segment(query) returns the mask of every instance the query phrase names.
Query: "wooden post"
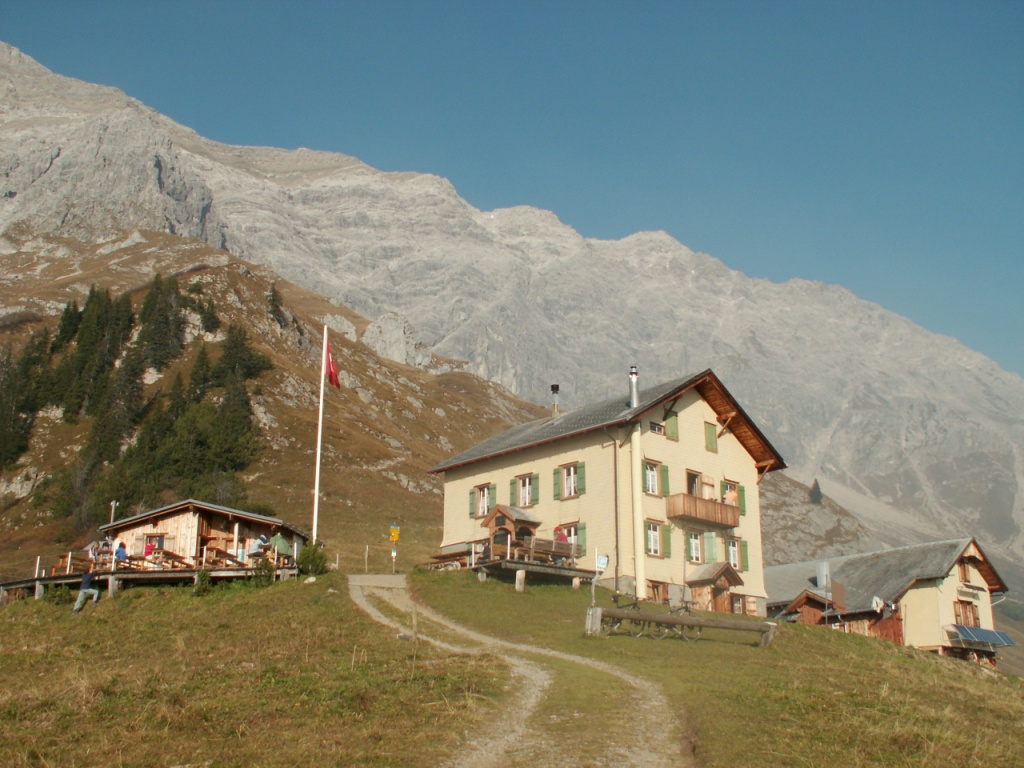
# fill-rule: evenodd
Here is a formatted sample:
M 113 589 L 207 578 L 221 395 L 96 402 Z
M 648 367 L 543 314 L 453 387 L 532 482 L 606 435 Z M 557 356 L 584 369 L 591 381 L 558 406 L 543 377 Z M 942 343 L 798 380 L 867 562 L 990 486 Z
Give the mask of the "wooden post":
M 41 600 L 45 592 L 45 586 L 41 581 L 37 581 L 35 585 L 35 599 Z
M 38 578 L 39 577 L 39 573 L 41 558 L 41 556 L 37 556 L 36 564 L 35 569 L 34 578 Z
M 515 590 L 520 593 L 524 592 L 525 588 L 526 576 L 526 571 L 521 569 L 516 571 L 515 586 Z
M 477 575 L 478 581 L 482 583 L 486 581 L 488 577 L 487 571 L 482 568 L 477 571 Z
M 66 575 L 70 574 L 71 570 L 72 560 L 72 552 L 68 551 L 68 558 L 66 572 L 65 576 Z
M 581 584 L 581 579 L 578 575 L 572 578 L 572 589 L 576 591 L 580 590 Z

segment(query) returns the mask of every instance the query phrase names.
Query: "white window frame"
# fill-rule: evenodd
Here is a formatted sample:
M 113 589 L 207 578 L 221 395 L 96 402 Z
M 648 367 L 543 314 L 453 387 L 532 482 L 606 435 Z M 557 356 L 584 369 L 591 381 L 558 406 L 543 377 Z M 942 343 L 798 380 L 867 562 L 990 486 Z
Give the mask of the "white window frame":
M 645 461 L 644 468 L 644 492 L 653 495 L 659 495 L 660 477 L 660 466 L 657 462 Z
M 485 484 L 476 487 L 477 493 L 477 506 L 476 511 L 477 517 L 484 517 L 490 512 L 490 484 Z
M 688 533 L 688 549 L 687 554 L 690 561 L 695 563 L 699 563 L 703 562 L 702 552 L 703 548 L 703 533 L 692 531 Z
M 518 477 L 518 500 L 520 509 L 532 506 L 532 475 L 526 475 Z
M 647 549 L 646 554 L 653 556 L 661 556 L 662 531 L 662 527 L 660 523 L 653 521 L 647 521 L 645 526 L 646 530 L 646 541 Z
M 663 423 L 651 421 L 650 424 L 650 432 L 654 434 L 665 435 L 666 433 L 665 427 Z
M 739 570 L 740 566 L 740 544 L 738 539 L 731 538 L 727 540 L 727 560 L 732 567 Z
M 563 466 L 562 477 L 563 486 L 562 493 L 562 498 L 569 498 L 578 496 L 578 468 L 577 464 Z

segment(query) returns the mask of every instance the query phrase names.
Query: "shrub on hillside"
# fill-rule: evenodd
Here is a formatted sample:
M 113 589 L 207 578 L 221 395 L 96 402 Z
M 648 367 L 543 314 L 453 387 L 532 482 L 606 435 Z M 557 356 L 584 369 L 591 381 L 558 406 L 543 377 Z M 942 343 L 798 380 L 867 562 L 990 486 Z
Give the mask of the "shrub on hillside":
M 327 558 L 326 553 L 322 545 L 312 544 L 308 544 L 300 549 L 296 562 L 301 573 L 311 575 L 319 575 L 327 572 Z

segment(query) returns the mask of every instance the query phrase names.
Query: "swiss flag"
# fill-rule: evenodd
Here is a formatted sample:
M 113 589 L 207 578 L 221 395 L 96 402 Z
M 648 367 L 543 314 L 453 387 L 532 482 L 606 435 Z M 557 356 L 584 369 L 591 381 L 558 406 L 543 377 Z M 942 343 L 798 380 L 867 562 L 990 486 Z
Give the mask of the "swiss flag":
M 340 389 L 340 381 L 337 367 L 332 355 L 329 341 L 328 339 L 326 346 L 326 354 L 325 367 L 326 373 L 329 383 L 335 387 Z

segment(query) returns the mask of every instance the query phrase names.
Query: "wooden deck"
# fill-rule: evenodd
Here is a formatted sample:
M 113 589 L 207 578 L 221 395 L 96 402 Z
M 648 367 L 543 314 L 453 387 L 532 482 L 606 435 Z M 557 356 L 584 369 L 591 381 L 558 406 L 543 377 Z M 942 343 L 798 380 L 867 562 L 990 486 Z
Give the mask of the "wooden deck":
M 240 567 L 215 567 L 211 568 L 177 567 L 173 568 L 120 568 L 116 570 L 95 570 L 94 575 L 94 585 L 104 585 L 110 594 L 114 594 L 121 589 L 133 586 L 179 584 L 177 585 L 193 584 L 197 582 L 199 572 L 207 573 L 213 582 L 252 578 L 254 568 Z M 48 588 L 64 586 L 77 591 L 82 579 L 82 571 L 21 579 L 0 584 L 0 602 L 13 598 L 33 596 L 39 600 Z M 287 580 L 298 577 L 297 566 L 278 568 L 275 576 L 280 580 Z

